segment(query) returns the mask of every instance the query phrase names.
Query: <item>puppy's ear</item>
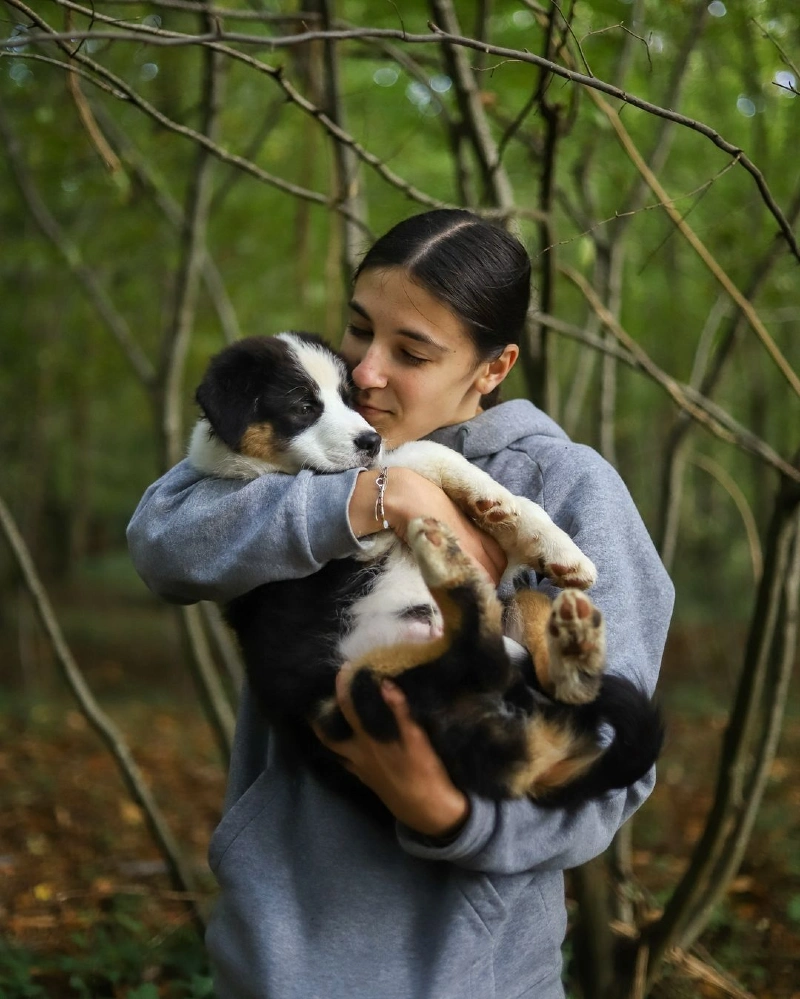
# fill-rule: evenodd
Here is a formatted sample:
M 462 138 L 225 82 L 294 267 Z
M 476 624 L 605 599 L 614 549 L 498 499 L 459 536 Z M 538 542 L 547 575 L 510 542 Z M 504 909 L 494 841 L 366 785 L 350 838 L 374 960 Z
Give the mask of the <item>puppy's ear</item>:
M 213 358 L 195 395 L 196 401 L 217 436 L 232 450 L 237 450 L 247 428 L 253 420 L 257 410 L 259 397 L 269 384 L 280 355 L 286 351 L 285 345 L 268 337 L 252 337 L 237 342 L 224 350 Z
M 214 371 L 209 370 L 196 392 L 196 401 L 217 437 L 232 450 L 236 451 L 248 424 L 248 418 L 252 411 L 252 403 L 248 400 L 244 400 L 234 392 L 226 391 Z

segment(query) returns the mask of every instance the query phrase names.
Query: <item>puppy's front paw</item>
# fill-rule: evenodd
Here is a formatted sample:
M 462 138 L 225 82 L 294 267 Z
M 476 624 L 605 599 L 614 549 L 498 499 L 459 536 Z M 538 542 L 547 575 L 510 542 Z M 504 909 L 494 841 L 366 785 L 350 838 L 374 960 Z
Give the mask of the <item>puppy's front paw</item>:
M 594 564 L 578 547 L 568 534 L 556 525 L 538 505 L 522 497 L 516 498 L 521 508 L 518 543 L 522 552 L 523 562 L 544 574 L 558 586 L 587 589 L 595 583 L 597 574 Z
M 373 738 L 382 742 L 390 742 L 399 738 L 399 729 L 393 713 L 383 698 L 378 678 L 368 669 L 359 669 L 353 678 L 350 687 L 350 697 L 354 708 L 365 731 Z
M 352 737 L 353 733 L 352 728 L 341 711 L 335 698 L 332 697 L 322 703 L 317 712 L 315 720 L 325 738 L 333 742 L 344 741 Z
M 589 703 L 597 697 L 605 665 L 605 626 L 602 614 L 585 594 L 576 589 L 568 589 L 556 596 L 548 625 L 548 643 L 550 655 L 550 679 L 553 685 L 555 699 L 570 704 Z

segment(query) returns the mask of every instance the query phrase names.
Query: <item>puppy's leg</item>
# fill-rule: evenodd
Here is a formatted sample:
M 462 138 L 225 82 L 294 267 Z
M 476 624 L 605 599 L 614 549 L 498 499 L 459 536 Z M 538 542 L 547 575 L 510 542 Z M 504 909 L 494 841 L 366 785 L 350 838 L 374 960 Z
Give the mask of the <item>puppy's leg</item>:
M 348 671 L 350 696 L 365 728 L 377 738 L 391 739 L 397 736 L 396 724 L 380 693 L 380 680 L 387 678 L 399 679 L 407 694 L 421 686 L 426 686 L 425 698 L 445 696 L 445 691 L 452 687 L 454 691 L 476 685 L 501 689 L 509 681 L 510 665 L 502 644 L 502 608 L 490 581 L 461 550 L 451 532 L 442 524 L 431 518 L 418 518 L 409 525 L 407 540 L 418 562 L 421 573 L 441 613 L 444 632 L 441 637 L 426 643 L 407 643 L 374 650 L 355 662 Z M 430 666 L 435 672 L 417 671 L 422 666 Z M 412 670 L 416 673 L 414 682 L 409 678 Z
M 602 614 L 585 594 L 572 588 L 559 593 L 552 605 L 546 596 L 536 591 L 521 590 L 515 597 L 522 640 L 532 655 L 539 683 L 556 700 L 570 704 L 581 704 L 593 701 L 598 695 L 605 666 L 605 626 Z
M 603 753 L 590 735 L 575 731 L 566 717 L 549 717 L 543 713 L 537 713 L 531 717 L 526 727 L 527 759 L 513 770 L 508 779 L 507 788 L 510 797 L 528 796 L 534 799 L 545 797 L 556 789 L 575 780 L 587 772 Z
M 513 565 L 530 567 L 548 576 L 558 585 L 586 589 L 594 583 L 596 575 L 595 567 L 564 531 L 557 527 L 541 507 L 524 497 L 515 496 L 455 451 L 435 443 L 422 441 L 405 444 L 386 456 L 386 464 L 411 468 L 438 485 L 485 531 L 497 540 Z

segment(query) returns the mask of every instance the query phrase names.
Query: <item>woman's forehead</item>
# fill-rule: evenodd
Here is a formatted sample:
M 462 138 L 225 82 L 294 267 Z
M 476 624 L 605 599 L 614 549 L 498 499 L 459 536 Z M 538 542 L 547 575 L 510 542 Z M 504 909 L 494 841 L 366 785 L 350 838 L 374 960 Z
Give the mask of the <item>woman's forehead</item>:
M 356 280 L 350 305 L 354 312 L 374 324 L 383 326 L 387 331 L 406 334 L 422 339 L 431 339 L 442 349 L 448 352 L 471 345 L 463 320 L 450 306 L 436 297 L 420 284 L 403 267 L 388 267 L 363 271 Z

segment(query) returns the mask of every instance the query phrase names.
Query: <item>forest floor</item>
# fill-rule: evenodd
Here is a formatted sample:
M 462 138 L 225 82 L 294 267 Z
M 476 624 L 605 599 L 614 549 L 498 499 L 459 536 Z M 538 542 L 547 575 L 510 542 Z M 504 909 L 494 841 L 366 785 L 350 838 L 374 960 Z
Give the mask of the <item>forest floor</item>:
M 212 991 L 204 956 L 184 898 L 171 889 L 165 868 L 138 807 L 131 800 L 111 756 L 74 705 L 51 683 L 48 697 L 10 698 L 0 705 L 0 995 L 5 999 L 210 999 Z M 124 616 L 129 635 L 114 648 L 104 640 L 102 657 L 81 632 L 79 614 L 72 619 L 73 646 L 99 699 L 124 731 L 137 760 L 199 877 L 203 905 L 213 900 L 214 885 L 205 863 L 205 849 L 221 808 L 225 780 L 213 738 L 192 697 L 185 677 L 168 679 L 179 648 L 171 626 L 146 606 Z M 719 747 L 736 673 L 730 654 L 740 640 L 701 626 L 671 639 L 660 693 L 668 719 L 668 739 L 655 792 L 634 821 L 634 869 L 655 911 L 675 886 L 700 833 L 711 802 Z M 740 870 L 701 940 L 703 962 L 720 968 L 758 999 L 800 999 L 800 710 L 796 691 L 753 836 Z M 722 996 L 731 994 L 703 979 L 689 980 L 677 974 L 667 995 Z

